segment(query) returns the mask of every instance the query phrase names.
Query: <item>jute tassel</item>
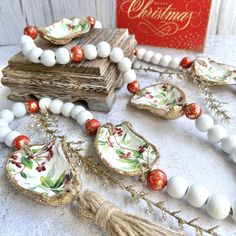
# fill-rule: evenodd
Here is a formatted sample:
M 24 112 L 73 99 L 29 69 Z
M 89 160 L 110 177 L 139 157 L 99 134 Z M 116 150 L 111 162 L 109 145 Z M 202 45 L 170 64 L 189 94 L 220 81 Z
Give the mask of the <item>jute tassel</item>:
M 101 196 L 95 192 L 90 191 L 86 191 L 80 193 L 77 198 L 77 210 L 80 216 L 81 217 L 91 222 L 93 222 L 105 229 L 108 235 L 115 236 L 178 236 L 183 235 L 183 233 L 177 232 L 146 220 L 142 218 L 129 214 L 124 213 L 118 208 L 111 203 L 107 201 Z

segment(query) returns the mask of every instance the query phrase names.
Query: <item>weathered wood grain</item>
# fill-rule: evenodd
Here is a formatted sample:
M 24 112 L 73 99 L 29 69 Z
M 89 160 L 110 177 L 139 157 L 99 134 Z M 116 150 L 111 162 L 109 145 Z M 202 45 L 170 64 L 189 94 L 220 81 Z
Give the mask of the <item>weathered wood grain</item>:
M 91 110 L 109 111 L 115 99 L 115 89 L 122 84 L 122 73 L 117 70 L 117 66 L 107 58 L 105 59 L 98 58 L 92 61 L 83 60 L 81 63 L 77 63 L 71 62 L 63 66 L 61 65 L 56 65 L 52 67 L 46 67 L 41 64 L 35 64 L 30 62 L 24 57 L 22 53 L 19 53 L 9 60 L 9 66 L 3 70 L 2 84 L 12 89 L 9 98 L 15 100 L 25 100 L 33 95 L 38 98 L 45 96 L 58 98 L 67 101 L 75 102 L 79 100 L 82 100 L 86 102 Z M 111 47 L 118 46 L 122 48 L 126 55 L 133 60 L 134 59 L 133 50 L 136 45 L 136 41 L 134 35 L 129 35 L 127 29 L 97 29 L 91 31 L 83 37 L 72 41 L 70 45 L 67 45 L 68 48 L 78 44 L 82 46 L 88 43 L 96 43 L 102 40 L 105 40 L 110 43 Z M 58 47 L 49 44 L 41 39 L 39 39 L 37 43 L 41 48 L 50 48 L 53 50 Z
M 116 17 L 115 0 L 89 0 L 87 1 L 81 0 L 12 0 L 0 0 L 0 20 L 1 24 L 0 31 L 0 45 L 17 44 L 23 29 L 26 24 L 40 25 L 45 26 L 66 17 L 76 16 L 83 17 L 90 15 L 94 16 L 102 22 L 104 27 L 115 27 Z M 212 0 L 212 9 L 208 32 L 211 34 L 236 34 L 236 17 L 235 13 L 236 9 L 236 0 Z

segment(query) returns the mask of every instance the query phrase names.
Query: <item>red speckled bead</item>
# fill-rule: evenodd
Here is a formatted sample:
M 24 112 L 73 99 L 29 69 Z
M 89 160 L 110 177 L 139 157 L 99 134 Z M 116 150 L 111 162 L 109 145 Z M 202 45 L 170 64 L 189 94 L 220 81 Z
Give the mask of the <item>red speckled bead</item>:
M 86 18 L 89 20 L 91 27 L 92 28 L 95 26 L 96 22 L 95 18 L 90 16 Z
M 38 33 L 36 27 L 32 26 L 27 26 L 26 28 L 25 26 L 24 33 L 24 34 L 29 36 L 33 39 L 35 39 L 37 37 Z
M 87 133 L 91 135 L 95 135 L 96 134 L 98 129 L 100 126 L 100 122 L 96 119 L 90 119 L 86 121 L 85 128 Z
M 13 140 L 13 144 L 12 142 L 14 148 L 18 150 L 24 145 L 28 144 L 30 143 L 30 139 L 26 136 L 25 135 L 21 135 L 17 137 Z
M 152 190 L 161 190 L 165 188 L 167 181 L 167 177 L 165 173 L 161 170 L 160 169 L 157 169 L 153 170 L 149 173 L 147 178 L 147 182 L 149 186 Z
M 72 60 L 76 62 L 80 62 L 84 57 L 84 53 L 81 47 L 80 46 L 76 46 L 72 48 L 71 49 L 70 51 Z
M 32 113 L 37 113 L 39 110 L 39 102 L 37 100 L 31 99 L 27 101 L 25 105 L 27 112 L 31 114 Z
M 192 63 L 192 62 L 191 58 L 187 57 L 185 57 L 181 60 L 180 65 L 183 69 L 187 69 L 191 67 Z
M 140 87 L 139 83 L 135 80 L 136 81 L 132 81 L 134 82 L 128 84 L 127 87 L 127 88 L 129 92 L 134 94 L 138 92 Z
M 199 118 L 202 113 L 202 109 L 201 106 L 195 103 L 193 103 L 186 105 L 184 108 L 184 113 L 187 118 L 191 119 L 195 119 Z

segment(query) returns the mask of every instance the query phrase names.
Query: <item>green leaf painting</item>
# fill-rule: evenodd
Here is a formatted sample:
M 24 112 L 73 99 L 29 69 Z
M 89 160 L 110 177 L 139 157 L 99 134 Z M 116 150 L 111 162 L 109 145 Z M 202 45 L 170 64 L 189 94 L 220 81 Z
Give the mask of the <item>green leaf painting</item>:
M 33 165 L 33 162 L 29 159 L 25 157 L 27 156 L 22 156 L 21 159 L 21 163 L 26 167 L 30 169 L 32 169 Z

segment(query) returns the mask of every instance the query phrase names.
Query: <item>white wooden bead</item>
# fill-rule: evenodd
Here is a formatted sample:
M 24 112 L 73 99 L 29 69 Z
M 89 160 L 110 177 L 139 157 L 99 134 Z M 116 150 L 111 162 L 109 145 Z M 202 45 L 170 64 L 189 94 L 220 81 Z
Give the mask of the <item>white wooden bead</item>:
M 95 46 L 91 44 L 87 44 L 89 45 L 85 45 L 83 48 L 84 53 L 84 57 L 88 60 L 92 60 L 96 59 L 97 55 L 97 50 Z
M 34 41 L 30 36 L 26 35 L 22 35 L 20 39 L 20 42 L 19 43 L 21 46 L 26 43 L 34 43 Z
M 159 65 L 166 68 L 167 67 L 168 67 L 172 59 L 172 57 L 168 55 L 167 55 L 163 56 L 163 57 L 160 61 Z
M 188 184 L 186 180 L 183 177 L 177 176 L 170 178 L 167 183 L 167 192 L 171 197 L 176 199 L 180 199 L 184 197 L 186 193 L 188 188 Z
M 114 47 L 111 52 L 109 56 L 110 60 L 115 63 L 119 63 L 123 58 L 124 57 L 124 53 L 122 49 L 118 47 Z
M 130 69 L 130 70 L 124 73 L 123 72 L 123 76 L 124 82 L 128 84 L 136 80 L 136 72 L 134 70 Z
M 228 135 L 230 136 L 226 137 L 223 139 L 221 144 L 223 151 L 229 154 L 231 154 L 233 150 L 236 146 L 236 135 Z
M 27 57 L 31 62 L 36 63 L 40 63 L 40 58 L 43 52 L 43 50 L 41 48 L 37 47 L 36 47 L 32 49 L 28 52 Z
M 144 48 L 139 48 L 137 51 L 137 57 L 139 60 L 143 60 L 143 57 L 146 51 L 146 49 Z
M 146 62 L 150 62 L 152 57 L 153 57 L 154 53 L 153 51 L 149 50 L 148 51 L 147 50 L 143 56 L 143 60 Z
M 101 22 L 97 20 L 96 21 L 94 27 L 94 28 L 101 29 L 103 27 Z
M 217 143 L 221 142 L 221 140 L 227 136 L 227 132 L 225 128 L 219 125 L 214 125 L 213 127 L 209 129 L 207 134 L 208 138 L 208 140 L 212 143 Z
M 76 119 L 79 124 L 83 126 L 84 126 L 87 120 L 92 119 L 93 119 L 93 116 L 91 112 L 87 110 L 83 110 L 85 111 L 81 111 L 77 116 Z
M 52 113 L 55 114 L 60 114 L 61 112 L 61 108 L 62 110 L 63 103 L 62 101 L 58 99 L 54 99 L 50 104 L 49 108 Z
M 17 102 L 13 104 L 12 108 L 12 112 L 15 117 L 23 117 L 27 112 L 25 106 L 25 104 L 21 102 Z
M 181 66 L 180 65 L 181 58 L 177 57 L 173 57 L 175 58 L 172 58 L 171 63 L 170 61 L 169 67 L 173 69 L 177 69 Z
M 2 126 L 4 127 L 0 127 L 0 142 L 3 142 L 4 137 L 10 132 L 11 132 L 11 129 L 7 126 Z
M 68 49 L 63 47 L 62 48 L 58 48 L 55 52 L 56 60 L 57 63 L 64 65 L 70 62 L 70 53 Z
M 4 109 L 0 111 L 0 118 L 1 118 L 5 120 L 9 123 L 10 123 L 14 120 L 14 116 L 11 110 L 7 109 Z
M 159 53 L 155 53 L 152 57 L 151 59 L 151 63 L 155 65 L 158 65 L 163 56 L 163 55 Z
M 66 117 L 70 117 L 72 109 L 76 106 L 74 104 L 70 102 L 67 102 L 63 104 L 61 111 L 62 115 Z
M 41 59 L 40 59 L 43 65 L 48 66 L 46 67 L 51 67 L 55 65 L 56 64 L 56 60 L 54 51 L 50 50 L 45 50 L 41 55 Z
M 48 108 L 49 110 L 50 105 L 52 100 L 49 98 L 42 98 L 41 100 L 40 98 L 39 105 L 40 109 L 43 111 L 47 110 Z
M 35 46 L 34 42 L 29 42 L 22 44 L 22 52 L 26 57 L 27 55 L 31 49 L 36 48 L 36 44 Z
M 13 130 L 12 131 L 5 135 L 3 139 L 3 140 L 6 146 L 7 145 L 8 147 L 12 147 L 12 144 L 15 138 L 21 135 L 21 133 L 17 131 Z
M 235 164 L 236 164 L 236 149 L 235 147 L 232 151 L 232 154 L 231 152 L 230 157 Z
M 128 57 L 124 57 L 118 64 L 118 69 L 122 72 L 126 72 L 130 70 L 132 66 L 132 62 L 131 61 Z
M 98 43 L 96 47 L 97 47 L 97 52 L 99 57 L 104 58 L 108 57 L 110 55 L 111 51 L 111 49 L 110 44 L 105 41 L 102 41 Z
M 0 119 L 0 127 L 8 127 L 8 122 L 5 120 L 1 118 Z
M 78 105 L 74 107 L 71 112 L 71 117 L 74 119 L 76 119 L 77 115 L 82 111 L 83 111 L 87 110 L 83 107 L 84 106 Z
M 236 223 L 236 201 L 234 201 L 231 206 L 232 210 L 232 218 Z
M 200 184 L 193 184 L 195 185 L 191 185 L 186 195 L 187 202 L 194 207 L 199 208 L 205 205 L 209 196 L 209 192 L 206 187 Z
M 228 215 L 230 211 L 230 201 L 225 197 L 221 195 L 217 195 L 215 194 L 209 197 L 206 207 L 206 210 L 209 215 L 215 219 L 220 220 L 221 220 L 225 219 Z
M 201 132 L 206 132 L 214 125 L 214 121 L 211 116 L 207 115 L 208 114 L 204 114 L 202 115 L 197 119 L 196 119 L 195 123 L 195 127 Z

